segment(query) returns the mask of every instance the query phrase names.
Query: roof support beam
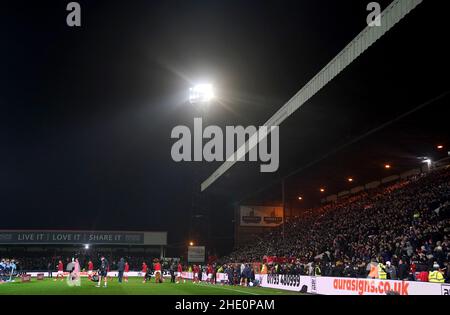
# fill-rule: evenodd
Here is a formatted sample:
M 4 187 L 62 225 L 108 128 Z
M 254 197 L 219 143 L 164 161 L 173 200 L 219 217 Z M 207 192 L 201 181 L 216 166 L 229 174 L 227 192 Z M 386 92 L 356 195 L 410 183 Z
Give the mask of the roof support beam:
M 272 126 L 278 126 L 296 111 L 325 86 L 387 32 L 392 28 L 409 13 L 419 5 L 424 0 L 394 0 L 381 14 L 381 26 L 368 26 L 360 33 L 334 58 L 318 73 L 295 95 L 270 118 L 264 125 L 268 127 L 269 133 Z M 236 159 L 228 159 L 208 178 L 201 184 L 201 191 L 203 192 L 234 165 L 240 158 L 245 155 L 259 143 L 263 139 L 258 139 L 257 135 L 253 135 L 250 139 L 239 148 L 235 153 L 239 157 Z

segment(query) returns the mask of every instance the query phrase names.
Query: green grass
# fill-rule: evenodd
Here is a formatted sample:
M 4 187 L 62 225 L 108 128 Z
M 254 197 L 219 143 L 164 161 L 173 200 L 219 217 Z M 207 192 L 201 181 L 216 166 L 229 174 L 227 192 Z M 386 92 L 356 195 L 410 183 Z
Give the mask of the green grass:
M 4 283 L 0 284 L 0 295 L 296 295 L 300 293 L 267 288 L 256 288 L 250 287 L 230 286 L 199 284 L 194 284 L 188 281 L 186 283 L 174 284 L 167 281 L 161 284 L 155 284 L 154 282 L 143 284 L 141 278 L 130 278 L 128 283 L 119 284 L 116 279 L 109 282 L 107 288 L 101 287 L 99 288 L 95 287 L 95 283 L 84 278 L 82 280 L 81 287 L 69 287 L 65 281 L 54 281 L 51 279 L 47 279 L 39 281 L 33 278 L 31 282 L 21 283 L 23 282 Z

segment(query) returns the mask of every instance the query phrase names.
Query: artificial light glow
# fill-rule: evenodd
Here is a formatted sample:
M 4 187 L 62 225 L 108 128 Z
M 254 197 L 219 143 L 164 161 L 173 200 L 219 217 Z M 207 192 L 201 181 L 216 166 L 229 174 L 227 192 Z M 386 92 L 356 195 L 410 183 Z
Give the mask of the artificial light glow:
M 191 241 L 189 244 L 190 246 L 194 246 L 194 242 Z
M 298 196 L 298 200 L 300 200 L 300 201 L 304 199 L 300 196 L 299 198 Z
M 348 182 L 353 182 L 353 178 L 348 178 Z
M 444 148 L 444 146 L 443 145 L 439 145 L 438 144 L 437 149 L 439 149 L 439 150 Z
M 85 244 L 84 247 L 85 249 L 89 249 L 89 244 Z
M 200 104 L 209 103 L 214 97 L 214 92 L 213 85 L 211 84 L 199 84 L 189 89 L 189 101 L 191 104 L 202 103 Z
M 390 164 L 386 164 L 384 167 L 386 168 L 384 169 L 390 169 L 391 167 L 391 165 Z
M 326 189 L 322 188 L 321 187 L 320 192 L 325 192 L 325 190 Z

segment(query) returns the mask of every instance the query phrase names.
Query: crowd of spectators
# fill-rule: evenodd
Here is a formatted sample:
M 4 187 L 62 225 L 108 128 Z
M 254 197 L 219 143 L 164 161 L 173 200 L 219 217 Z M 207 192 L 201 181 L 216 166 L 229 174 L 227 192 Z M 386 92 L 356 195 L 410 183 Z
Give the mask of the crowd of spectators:
M 312 275 L 317 271 L 323 276 L 350 277 L 367 277 L 372 264 L 382 263 L 386 265 L 388 278 L 416 280 L 417 273 L 429 271 L 438 266 L 448 281 L 450 277 L 448 265 L 450 252 L 450 168 L 437 170 L 370 191 L 366 191 L 305 212 L 300 216 L 287 222 L 286 224 L 259 238 L 254 242 L 238 248 L 230 255 L 221 259 L 225 262 L 264 262 L 266 256 L 288 257 L 288 262 L 268 264 L 268 272 Z

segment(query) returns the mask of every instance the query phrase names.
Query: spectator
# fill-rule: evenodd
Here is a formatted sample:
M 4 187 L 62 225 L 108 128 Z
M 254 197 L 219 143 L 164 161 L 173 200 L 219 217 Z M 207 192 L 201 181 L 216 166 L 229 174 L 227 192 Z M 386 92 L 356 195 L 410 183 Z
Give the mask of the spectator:
M 404 260 L 400 260 L 399 262 L 398 269 L 398 279 L 401 280 L 407 280 L 408 278 L 408 267 Z
M 390 263 L 392 262 L 388 261 L 386 263 L 386 271 L 388 275 L 388 279 L 393 280 L 397 280 L 397 271 L 395 266 Z

